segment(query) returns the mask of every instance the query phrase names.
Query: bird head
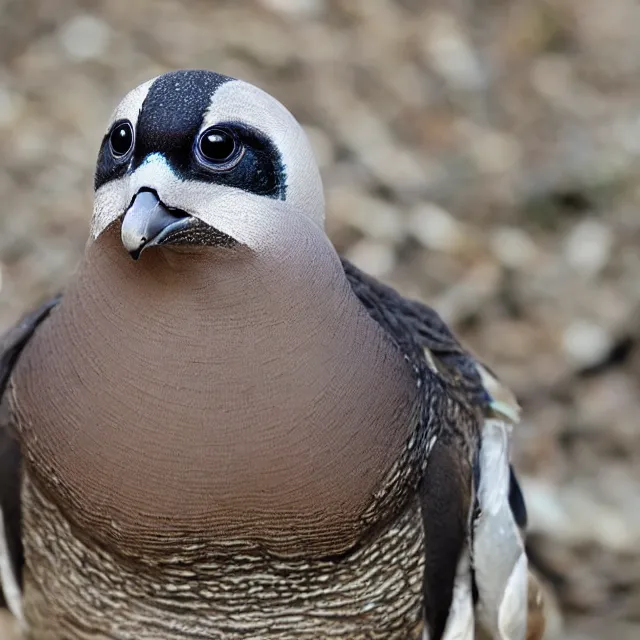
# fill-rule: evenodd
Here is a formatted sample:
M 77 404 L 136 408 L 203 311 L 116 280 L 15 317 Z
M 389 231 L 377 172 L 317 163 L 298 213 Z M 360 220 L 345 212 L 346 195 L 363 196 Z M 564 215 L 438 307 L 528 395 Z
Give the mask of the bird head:
M 113 114 L 101 144 L 95 176 L 95 201 L 91 236 L 94 241 L 108 228 L 119 224 L 122 244 L 134 260 L 150 247 L 198 246 L 232 248 L 241 244 L 257 250 L 274 235 L 274 229 L 284 234 L 297 220 L 309 222 L 322 229 L 324 224 L 324 200 L 321 179 L 309 142 L 301 126 L 283 105 L 263 91 L 245 82 L 208 71 L 184 70 L 165 74 L 142 84 L 125 96 Z

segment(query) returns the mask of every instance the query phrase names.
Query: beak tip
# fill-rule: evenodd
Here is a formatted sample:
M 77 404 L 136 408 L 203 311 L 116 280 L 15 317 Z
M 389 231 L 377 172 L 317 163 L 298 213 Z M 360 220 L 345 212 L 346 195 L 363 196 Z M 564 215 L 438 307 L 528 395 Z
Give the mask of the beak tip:
M 121 240 L 125 249 L 133 260 L 138 260 L 142 252 L 146 247 L 156 244 L 161 234 L 170 228 L 182 218 L 167 210 L 158 197 L 156 193 L 148 190 L 140 190 L 133 199 L 130 205 L 121 218 Z
M 121 236 L 122 244 L 125 249 L 132 259 L 137 260 L 145 247 L 147 242 L 145 238 L 131 238 L 128 234 L 122 233 Z

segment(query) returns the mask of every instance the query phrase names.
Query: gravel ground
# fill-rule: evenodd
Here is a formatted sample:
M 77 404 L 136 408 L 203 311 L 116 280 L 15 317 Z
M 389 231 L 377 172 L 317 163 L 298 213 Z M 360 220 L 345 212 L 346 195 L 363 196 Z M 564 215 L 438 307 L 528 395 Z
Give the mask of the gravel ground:
M 468 345 L 483 356 L 519 394 L 526 416 L 516 435 L 515 456 L 530 507 L 532 555 L 560 605 L 564 628 L 548 634 L 555 638 L 623 640 L 640 637 L 640 347 L 640 214 L 640 37 L 640 4 L 635 0 L 311 0 L 135 0 L 0 0 L 0 329 L 64 283 L 83 249 L 91 206 L 91 178 L 96 151 L 111 110 L 126 91 L 151 76 L 176 67 L 207 67 L 254 82 L 279 97 L 308 129 L 324 174 L 331 236 L 340 250 L 364 269 L 438 308 Z

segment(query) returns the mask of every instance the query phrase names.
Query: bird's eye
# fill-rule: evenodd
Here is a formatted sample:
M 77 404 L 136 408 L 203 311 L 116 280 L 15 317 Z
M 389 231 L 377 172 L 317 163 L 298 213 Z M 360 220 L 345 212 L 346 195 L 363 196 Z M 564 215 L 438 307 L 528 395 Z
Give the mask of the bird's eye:
M 217 169 L 229 169 L 236 165 L 242 156 L 243 152 L 242 146 L 233 133 L 223 129 L 214 127 L 208 129 L 202 133 L 198 141 L 197 149 L 200 160 L 208 165 L 212 165 Z
M 116 158 L 120 158 L 129 153 L 133 146 L 134 135 L 131 123 L 127 121 L 124 121 L 117 124 L 112 130 L 109 139 L 112 153 Z

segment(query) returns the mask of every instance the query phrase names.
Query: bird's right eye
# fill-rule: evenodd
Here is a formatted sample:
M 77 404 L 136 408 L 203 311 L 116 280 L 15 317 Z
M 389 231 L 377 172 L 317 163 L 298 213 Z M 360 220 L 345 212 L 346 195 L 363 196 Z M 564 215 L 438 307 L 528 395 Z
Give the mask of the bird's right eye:
M 121 122 L 116 124 L 111 131 L 109 139 L 110 143 L 111 151 L 114 157 L 121 158 L 129 153 L 133 147 L 134 137 L 133 128 L 130 122 L 126 121 Z

